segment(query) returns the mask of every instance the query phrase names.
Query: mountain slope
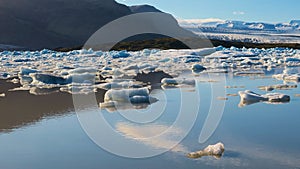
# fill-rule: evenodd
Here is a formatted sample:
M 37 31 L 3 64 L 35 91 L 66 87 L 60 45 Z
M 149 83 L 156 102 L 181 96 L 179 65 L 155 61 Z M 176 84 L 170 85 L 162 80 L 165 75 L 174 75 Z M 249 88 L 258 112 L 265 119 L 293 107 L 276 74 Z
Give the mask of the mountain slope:
M 129 7 L 117 3 L 113 0 L 0 0 L 0 22 L 5 24 L 0 24 L 0 44 L 7 44 L 26 47 L 32 49 L 66 47 L 70 47 L 83 44 L 94 32 L 107 23 L 118 18 L 132 13 Z

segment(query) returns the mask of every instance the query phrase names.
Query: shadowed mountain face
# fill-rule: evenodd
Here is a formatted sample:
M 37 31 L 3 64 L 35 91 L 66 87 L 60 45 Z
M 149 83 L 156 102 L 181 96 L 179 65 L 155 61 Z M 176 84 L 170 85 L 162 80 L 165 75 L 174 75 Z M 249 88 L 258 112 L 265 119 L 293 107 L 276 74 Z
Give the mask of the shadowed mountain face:
M 82 45 L 94 32 L 107 23 L 118 18 L 132 13 L 129 7 L 117 3 L 113 0 L 0 0 L 0 44 L 7 44 L 26 47 L 32 49 L 66 47 L 72 47 Z

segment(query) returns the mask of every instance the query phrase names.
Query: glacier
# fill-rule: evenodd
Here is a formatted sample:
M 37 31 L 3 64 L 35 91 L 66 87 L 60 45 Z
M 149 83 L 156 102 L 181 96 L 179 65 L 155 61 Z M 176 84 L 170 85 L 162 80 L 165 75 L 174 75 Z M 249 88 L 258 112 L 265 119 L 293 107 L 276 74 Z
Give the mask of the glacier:
M 230 20 L 212 19 L 178 19 L 180 26 L 195 33 L 200 35 L 204 34 L 207 38 L 215 40 L 232 41 L 246 42 L 255 43 L 300 43 L 300 20 L 293 20 L 288 23 L 276 23 L 254 22 L 234 21 Z

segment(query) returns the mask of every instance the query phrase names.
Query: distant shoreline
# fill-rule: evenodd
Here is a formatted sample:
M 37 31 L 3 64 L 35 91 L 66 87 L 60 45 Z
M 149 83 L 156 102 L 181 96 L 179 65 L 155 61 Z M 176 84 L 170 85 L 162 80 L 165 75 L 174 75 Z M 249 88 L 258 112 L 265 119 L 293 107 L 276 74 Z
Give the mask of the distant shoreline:
M 175 39 L 169 38 L 161 38 L 157 39 L 146 40 L 130 41 L 124 41 L 117 44 L 111 49 L 114 50 L 118 51 L 122 50 L 133 51 L 137 51 L 145 49 L 160 49 L 164 50 L 171 49 L 189 49 L 188 47 L 181 42 Z M 203 46 L 204 47 L 213 47 L 222 46 L 228 48 L 232 47 L 233 46 L 239 48 L 260 48 L 258 49 L 266 48 L 264 49 L 280 47 L 281 48 L 287 48 L 300 49 L 300 43 L 255 43 L 247 42 L 233 41 L 229 41 L 210 39 L 211 43 L 211 45 Z M 75 50 L 81 50 L 83 47 L 83 45 L 79 46 L 69 47 L 61 47 L 53 49 L 49 49 L 59 52 L 67 52 Z M 43 49 L 33 49 L 19 48 L 1 49 L 0 47 L 0 51 L 23 51 L 27 50 L 32 51 L 41 50 Z
M 171 49 L 189 49 L 188 47 L 181 42 L 171 38 L 164 38 L 160 39 L 146 40 L 141 41 L 137 41 L 121 42 L 116 45 L 111 49 L 114 50 L 120 50 L 137 51 L 142 50 L 147 48 L 154 49 L 160 49 L 164 50 Z M 228 48 L 229 48 L 233 46 L 239 48 L 261 48 L 259 49 L 266 48 L 264 49 L 270 48 L 274 48 L 278 47 L 283 48 L 287 48 L 300 49 L 300 43 L 252 43 L 248 42 L 230 41 L 217 40 L 211 39 L 210 41 L 214 47 L 221 46 Z M 68 48 L 60 48 L 54 49 L 55 51 L 64 52 L 68 52 L 74 50 L 78 50 L 82 49 L 83 46 L 76 46 L 78 47 Z M 208 47 L 213 47 L 211 46 L 205 46 Z

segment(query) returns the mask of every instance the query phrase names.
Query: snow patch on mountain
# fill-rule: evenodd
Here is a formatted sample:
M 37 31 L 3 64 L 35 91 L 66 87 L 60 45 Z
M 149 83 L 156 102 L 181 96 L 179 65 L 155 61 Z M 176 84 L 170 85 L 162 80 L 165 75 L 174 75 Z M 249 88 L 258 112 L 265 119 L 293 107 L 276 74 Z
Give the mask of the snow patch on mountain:
M 213 39 L 231 41 L 251 42 L 256 43 L 300 43 L 300 20 L 293 20 L 288 23 L 276 23 L 278 24 L 259 22 L 253 22 L 235 21 L 216 19 L 213 18 L 209 19 L 189 19 L 185 20 L 181 19 L 178 19 L 178 23 L 184 28 L 189 30 L 197 34 L 205 34 L 208 38 Z

